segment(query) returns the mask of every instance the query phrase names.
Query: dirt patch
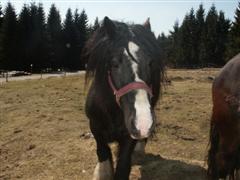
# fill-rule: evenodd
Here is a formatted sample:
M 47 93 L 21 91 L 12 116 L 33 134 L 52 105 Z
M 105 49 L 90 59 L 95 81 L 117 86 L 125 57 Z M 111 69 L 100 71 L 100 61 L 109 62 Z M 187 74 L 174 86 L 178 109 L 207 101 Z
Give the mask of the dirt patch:
M 186 77 L 176 76 L 173 76 L 169 77 L 169 80 L 174 81 L 182 81 L 191 80 L 194 78 L 192 77 Z
M 0 173 L 0 179 L 29 179 L 33 180 L 38 179 L 72 179 L 87 180 L 91 179 L 93 171 L 97 161 L 95 144 L 94 140 L 89 132 L 88 121 L 84 114 L 84 110 L 85 94 L 83 84 L 83 75 L 65 77 L 36 80 L 27 80 L 23 81 L 6 83 L 0 86 Z M 209 120 L 211 112 L 211 85 L 210 81 L 200 81 L 198 80 L 214 77 L 218 71 L 215 69 L 207 70 L 168 70 L 168 76 L 172 77 L 171 84 L 164 90 L 162 99 L 156 109 L 158 120 L 155 136 L 148 143 L 145 156 L 135 156 L 131 175 L 131 179 L 155 180 L 159 179 L 168 180 L 180 179 L 185 180 L 195 179 L 200 180 L 205 179 L 205 164 L 204 162 L 207 150 L 209 126 Z

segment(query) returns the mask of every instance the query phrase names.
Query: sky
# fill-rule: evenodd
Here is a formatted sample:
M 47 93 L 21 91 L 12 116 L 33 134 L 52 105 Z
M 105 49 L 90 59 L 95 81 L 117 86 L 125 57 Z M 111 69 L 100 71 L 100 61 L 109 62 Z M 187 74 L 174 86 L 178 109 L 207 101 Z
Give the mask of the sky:
M 204 0 L 200 1 L 196 0 L 34 0 L 1 0 L 1 4 L 3 8 L 6 6 L 7 2 L 11 2 L 14 6 L 18 14 L 19 13 L 24 3 L 28 4 L 32 2 L 41 3 L 43 4 L 46 14 L 47 15 L 50 7 L 53 2 L 59 10 L 61 14 L 62 19 L 64 20 L 67 9 L 70 8 L 74 11 L 76 8 L 80 10 L 85 9 L 89 19 L 90 24 L 91 22 L 92 24 L 97 16 L 101 21 L 105 16 L 107 16 L 112 19 L 127 22 L 133 22 L 139 24 L 144 23 L 147 18 L 150 17 L 151 27 L 152 25 L 152 31 L 157 35 L 164 31 L 165 34 L 169 34 L 169 30 L 172 30 L 173 25 L 177 21 L 179 21 L 180 25 L 186 13 L 190 11 L 191 8 L 198 9 L 200 3 L 202 3 L 207 12 L 213 3 L 214 3 L 218 11 L 221 10 L 225 12 L 225 16 L 231 20 L 235 19 L 234 18 L 234 13 L 238 5 L 238 0 Z

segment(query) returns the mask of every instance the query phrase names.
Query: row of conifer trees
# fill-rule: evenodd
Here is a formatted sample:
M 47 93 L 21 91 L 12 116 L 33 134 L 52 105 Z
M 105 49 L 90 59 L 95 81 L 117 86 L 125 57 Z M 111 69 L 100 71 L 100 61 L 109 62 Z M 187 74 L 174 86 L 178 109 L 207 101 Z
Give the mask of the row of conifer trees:
M 13 5 L 8 2 L 4 10 L 0 9 L 0 69 L 11 70 L 20 70 L 37 72 L 46 69 L 50 69 L 55 70 L 60 69 L 75 70 L 84 69 L 84 64 L 81 60 L 81 51 L 86 41 L 92 32 L 96 30 L 99 25 L 97 17 L 94 24 L 95 25 L 89 25 L 87 15 L 84 9 L 80 12 L 76 9 L 73 13 L 71 9 L 67 10 L 66 16 L 62 22 L 59 10 L 53 4 L 49 10 L 48 16 L 45 15 L 43 5 L 32 3 L 29 5 L 25 4 L 18 15 L 17 15 Z
M 85 65 L 81 60 L 81 52 L 87 39 L 100 26 L 97 17 L 93 25 L 89 24 L 87 15 L 84 9 L 80 13 L 77 8 L 74 12 L 69 8 L 63 21 L 61 18 L 60 13 L 54 4 L 50 7 L 47 18 L 45 14 L 43 4 L 24 4 L 18 16 L 12 4 L 8 3 L 4 9 L 0 8 L 0 69 L 9 70 L 20 70 L 38 72 L 47 69 L 55 70 L 59 69 L 74 70 L 84 69 Z M 177 21 L 173 27 L 168 36 L 163 33 L 158 36 L 158 41 L 161 48 L 162 57 L 166 64 L 173 67 L 191 67 L 189 68 L 212 66 L 223 66 L 230 58 L 238 53 L 240 49 L 240 2 L 236 10 L 233 22 L 226 18 L 223 11 L 217 11 L 213 4 L 207 13 L 202 3 L 197 10 L 192 9 L 186 15 L 180 26 Z
M 186 15 L 181 25 L 177 21 L 173 28 L 169 35 L 162 34 L 158 36 L 158 40 L 162 50 L 163 57 L 168 64 L 174 67 L 188 67 L 192 68 L 197 67 L 219 67 L 223 65 L 231 58 L 240 52 L 240 2 L 237 8 L 236 7 L 235 16 L 233 22 L 228 19 L 226 19 L 223 11 L 217 11 L 213 4 L 207 13 L 202 3 L 197 10 L 191 9 Z

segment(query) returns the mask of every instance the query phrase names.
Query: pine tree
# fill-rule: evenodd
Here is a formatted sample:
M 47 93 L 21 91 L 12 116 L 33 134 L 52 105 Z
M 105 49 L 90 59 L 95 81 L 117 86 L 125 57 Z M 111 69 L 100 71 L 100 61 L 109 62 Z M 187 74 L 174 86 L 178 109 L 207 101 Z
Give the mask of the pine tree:
M 16 67 L 16 62 L 18 58 L 17 55 L 16 51 L 17 47 L 16 45 L 17 35 L 16 31 L 17 29 L 17 22 L 16 13 L 14 7 L 10 4 L 12 3 L 8 3 L 5 9 L 4 17 L 1 30 L 0 39 L 0 45 L 1 45 L 0 49 L 1 59 L 0 57 L 1 64 L 1 68 L 9 70 L 13 70 L 18 67 Z
M 171 45 L 171 41 L 169 37 L 168 37 L 163 33 L 160 34 L 162 35 L 159 35 L 157 39 L 161 50 L 161 57 L 162 61 L 166 63 L 167 65 L 172 67 L 173 65 L 174 67 L 174 63 L 169 61 L 170 49 Z
M 173 29 L 173 31 L 170 31 L 170 34 L 168 38 L 169 40 L 170 45 L 169 46 L 169 54 L 167 64 L 170 64 L 175 67 L 178 67 L 180 64 L 181 49 L 180 46 L 180 30 L 179 23 L 177 20 L 174 24 Z
M 205 20 L 205 9 L 203 8 L 203 4 L 200 4 L 198 9 L 196 13 L 196 20 L 198 28 L 198 34 L 201 34 L 203 32 Z
M 191 67 L 198 65 L 197 59 L 198 61 L 197 53 L 195 52 L 197 52 L 196 29 L 197 29 L 196 22 L 195 14 L 193 8 L 190 11 L 190 13 L 186 15 L 184 19 L 181 27 L 180 36 L 180 49 L 181 47 L 180 60 L 181 64 L 186 66 Z
M 195 15 L 195 13 L 193 7 L 190 11 L 189 16 L 189 37 L 190 41 L 189 39 L 191 46 L 190 53 L 190 57 L 189 62 L 190 66 L 195 67 L 197 67 L 199 65 L 198 56 L 198 46 L 197 29 L 197 21 Z
M 3 15 L 4 17 L 1 4 L 0 5 L 0 28 L 1 28 L 3 20 Z
M 58 68 L 63 68 L 63 57 L 64 47 L 62 37 L 62 32 L 61 19 L 59 11 L 57 9 L 53 3 L 49 11 L 49 14 L 47 20 L 47 32 L 49 48 L 49 62 L 45 65 L 49 68 L 57 69 Z
M 217 31 L 218 19 L 218 14 L 216 10 L 215 5 L 213 4 L 208 13 L 206 18 L 206 22 L 205 33 L 206 33 L 204 42 L 205 56 L 203 57 L 203 61 L 207 64 L 216 65 L 218 64 L 217 55 L 217 49 L 218 35 Z
M 18 30 L 17 34 L 18 38 L 17 45 L 18 46 L 17 51 L 18 49 L 17 53 L 19 58 L 19 60 L 17 63 L 18 66 L 17 70 L 23 70 L 27 71 L 31 70 L 29 68 L 31 63 L 30 60 L 30 48 L 31 44 L 30 43 L 29 36 L 31 33 L 30 13 L 30 9 L 29 8 L 25 3 L 22 9 L 18 18 Z
M 76 56 L 78 41 L 79 38 L 77 33 L 75 24 L 71 9 L 68 9 L 67 12 L 63 27 L 63 31 L 65 48 L 65 52 L 64 59 L 66 60 L 64 63 L 67 68 L 72 70 L 76 70 L 77 68 L 77 58 Z M 79 17 L 78 16 L 77 9 L 75 12 L 75 18 Z
M 240 53 L 240 1 L 237 8 L 236 8 L 234 20 L 232 24 L 232 26 L 230 30 L 229 39 L 229 43 L 228 45 L 229 47 L 227 51 L 227 59 L 231 59 L 231 58 L 239 53 Z
M 74 20 L 75 32 L 73 33 L 77 33 L 74 35 L 78 38 L 77 39 L 76 45 L 74 50 L 75 62 L 75 69 L 81 69 L 81 53 L 83 41 L 83 38 L 84 34 L 82 34 L 81 18 L 81 16 L 78 12 L 78 8 L 77 10 L 76 8 L 74 16 Z M 92 29 L 92 27 L 89 28 Z
M 36 54 L 38 43 L 38 25 L 37 14 L 38 9 L 35 3 L 31 3 L 30 8 L 30 21 L 31 33 L 29 34 L 30 48 L 29 46 L 30 52 L 30 62 L 29 66 L 33 68 L 34 71 L 38 71 L 40 66 L 38 61 L 38 57 L 36 57 L 37 52 Z
M 190 52 L 191 47 L 189 35 L 189 14 L 186 14 L 182 23 L 179 33 L 179 53 L 177 54 L 178 64 L 182 66 L 189 66 Z
M 218 36 L 217 41 L 218 39 L 217 46 L 216 54 L 217 58 L 217 64 L 221 66 L 223 66 L 225 63 L 226 56 L 226 52 L 228 41 L 228 35 L 230 27 L 230 21 L 227 19 L 225 19 L 225 16 L 223 11 L 220 11 L 219 13 L 217 25 L 217 32 Z
M 83 47 L 85 43 L 89 36 L 88 27 L 88 18 L 86 13 L 84 9 L 83 9 L 81 13 L 80 12 L 80 16 L 77 24 L 79 29 L 80 35 L 81 33 L 81 39 Z
M 4 14 L 3 16 L 2 6 L 0 4 L 0 30 L 1 30 L 3 19 Z M 3 56 L 2 58 L 0 53 L 0 69 L 4 68 L 3 67 L 3 59 L 2 61 Z M 0 43 L 0 49 L 2 45 L 1 44 L 1 40 Z M 1 39 L 1 35 L 0 33 L 0 37 Z M 1 54 L 1 49 L 0 52 Z
M 47 67 L 48 59 L 48 50 L 47 39 L 46 24 L 46 20 L 44 10 L 42 4 L 39 4 L 37 8 L 36 25 L 35 36 L 36 34 L 36 47 L 34 55 L 35 63 L 35 70 L 39 71 L 42 69 Z
M 197 48 L 196 55 L 197 61 L 199 64 L 199 65 L 203 66 L 203 62 L 202 57 L 204 57 L 204 42 L 205 26 L 205 9 L 203 8 L 203 4 L 200 4 L 198 9 L 196 13 L 196 36 Z
M 97 16 L 94 22 L 93 29 L 93 31 L 96 31 L 100 26 L 99 21 Z
M 78 19 L 75 19 L 76 28 L 77 28 L 80 39 L 79 37 L 79 61 L 78 68 L 81 69 L 85 69 L 85 65 L 84 62 L 82 62 L 80 58 L 81 54 L 81 52 L 85 44 L 85 43 L 90 35 L 90 33 L 89 28 L 87 22 L 88 24 L 88 18 L 86 13 L 85 10 L 82 10 Z

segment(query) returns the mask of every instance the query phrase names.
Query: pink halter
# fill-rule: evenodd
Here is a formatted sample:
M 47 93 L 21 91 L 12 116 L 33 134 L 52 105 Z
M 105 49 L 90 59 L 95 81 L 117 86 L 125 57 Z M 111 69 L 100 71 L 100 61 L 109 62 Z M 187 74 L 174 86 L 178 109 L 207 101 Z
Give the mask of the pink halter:
M 130 83 L 123 87 L 117 90 L 114 85 L 112 80 L 110 72 L 108 72 L 108 81 L 110 86 L 113 91 L 114 95 L 115 95 L 117 104 L 120 106 L 120 98 L 126 94 L 133 90 L 140 89 L 144 89 L 142 90 L 148 91 L 146 92 L 150 95 L 151 99 L 153 97 L 152 90 L 146 83 L 142 82 L 134 82 Z

